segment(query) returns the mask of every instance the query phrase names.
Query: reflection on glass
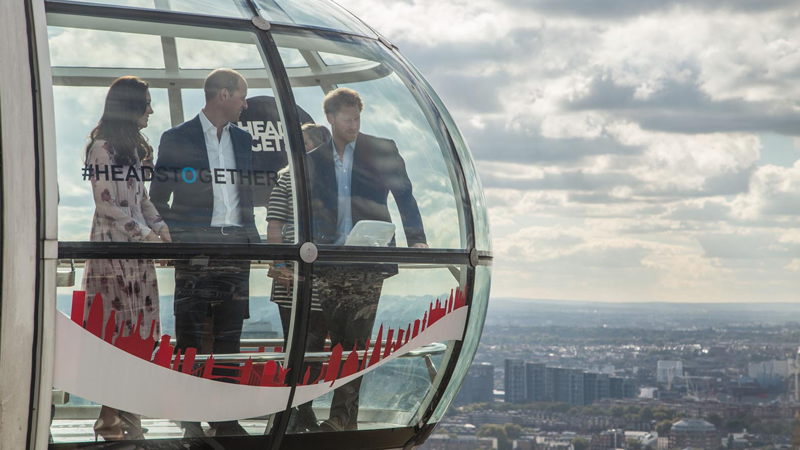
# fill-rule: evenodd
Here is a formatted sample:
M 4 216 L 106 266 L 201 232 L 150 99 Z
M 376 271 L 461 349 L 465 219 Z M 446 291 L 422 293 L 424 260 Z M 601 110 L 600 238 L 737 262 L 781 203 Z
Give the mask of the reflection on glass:
M 326 0 L 255 0 L 259 8 L 259 14 L 266 19 L 273 22 L 325 28 L 376 38 L 375 33 L 360 20 L 333 2 Z
M 299 72 L 290 78 L 296 102 L 318 122 L 329 125 L 334 138 L 310 154 L 309 183 L 312 196 L 312 212 L 314 239 L 319 244 L 348 245 L 381 245 L 383 233 L 389 233 L 389 244 L 404 247 L 465 248 L 466 244 L 460 195 L 449 147 L 433 112 L 398 62 L 379 45 L 371 41 L 352 40 L 324 41 L 316 38 L 298 39 L 275 35 L 280 48 L 299 48 L 313 55 L 323 48 L 326 60 L 343 63 L 335 70 L 326 65 L 314 68 L 316 87 L 307 87 L 309 80 Z M 342 103 L 341 107 L 325 110 L 326 96 L 340 95 L 341 91 L 356 99 Z M 376 238 L 356 244 L 347 237 L 359 226 L 359 231 Z M 381 230 L 376 221 L 394 224 L 394 232 Z M 340 69 L 355 60 L 366 62 Z
M 319 55 L 325 63 L 330 66 L 335 65 L 339 65 L 357 63 L 362 63 L 367 61 L 363 59 L 351 56 L 344 55 L 332 53 L 319 52 Z
M 147 438 L 172 438 L 187 436 L 264 435 L 269 414 L 286 409 L 288 400 L 286 353 L 292 331 L 281 326 L 283 314 L 291 315 L 294 298 L 284 298 L 280 304 L 273 294 L 273 278 L 267 275 L 276 263 L 195 258 L 190 260 L 159 261 L 127 260 L 91 260 L 77 264 L 77 277 L 83 280 L 81 288 L 63 287 L 58 290 L 58 324 L 56 346 L 55 389 L 68 395 L 56 406 L 51 432 L 55 442 L 77 442 L 93 440 L 96 432 L 99 439 L 110 441 Z M 292 272 L 283 274 L 283 280 L 294 292 L 296 275 Z M 119 267 L 123 272 L 107 273 L 96 268 L 107 266 Z M 146 270 L 132 270 L 145 264 Z
M 454 142 L 464 173 L 472 206 L 472 212 L 475 230 L 476 248 L 482 251 L 492 251 L 492 245 L 487 206 L 482 185 L 476 165 L 465 139 L 453 118 L 438 95 L 422 75 L 408 60 L 404 58 L 406 64 L 423 84 L 442 117 Z
M 288 49 L 281 48 L 279 51 L 282 60 L 285 67 L 292 68 L 307 67 L 308 63 L 303 56 L 299 50 L 293 49 Z
M 88 66 L 110 68 L 164 68 L 164 61 L 161 57 L 161 41 L 158 36 L 87 29 L 69 28 L 50 26 L 48 30 L 48 39 L 52 65 L 58 67 L 84 67 Z M 87 54 L 86 47 L 91 42 L 91 54 Z
M 264 64 L 259 49 L 251 43 L 225 42 L 194 39 L 176 38 L 175 43 L 177 50 L 178 61 L 180 69 L 212 69 L 220 67 L 234 67 L 238 69 L 264 69 Z M 260 75 L 265 78 L 266 72 L 262 71 Z
M 474 358 L 482 333 L 489 301 L 491 277 L 491 266 L 476 266 L 475 271 L 475 282 L 473 290 L 472 303 L 470 307 L 470 314 L 466 337 L 462 345 L 461 351 L 450 381 L 436 409 L 430 419 L 428 423 L 436 423 L 440 421 L 449 407 L 461 387 Z
M 295 395 L 295 405 L 289 433 L 386 428 L 407 426 L 425 399 L 438 384 L 437 374 L 446 362 L 443 356 L 451 344 L 439 339 L 461 339 L 464 330 L 466 314 L 464 288 L 466 269 L 462 266 L 421 266 L 389 264 L 339 264 L 315 264 L 313 282 L 312 321 L 309 325 L 309 341 L 314 343 L 306 346 L 306 361 L 321 361 L 325 363 L 319 376 L 313 378 L 314 370 L 306 367 L 303 379 Z M 322 343 L 314 337 L 330 335 L 330 357 L 321 347 Z

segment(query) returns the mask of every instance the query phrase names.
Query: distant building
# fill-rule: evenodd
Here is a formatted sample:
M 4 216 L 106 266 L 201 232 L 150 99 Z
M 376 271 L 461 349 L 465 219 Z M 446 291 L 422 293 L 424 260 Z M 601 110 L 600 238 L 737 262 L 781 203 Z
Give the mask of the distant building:
M 631 378 L 617 377 L 609 377 L 609 398 L 634 398 L 638 397 L 638 387 L 635 380 Z
M 530 403 L 547 401 L 546 392 L 546 367 L 544 363 L 526 363 L 525 367 L 526 383 L 526 402 Z
M 690 447 L 694 449 L 711 450 L 716 450 L 720 445 L 720 438 L 714 425 L 706 421 L 698 419 L 684 419 L 674 424 L 671 429 L 669 439 L 670 448 L 675 448 L 682 449 Z
M 748 364 L 748 376 L 756 380 L 761 387 L 768 388 L 782 386 L 784 378 L 788 377 L 792 371 L 792 360 L 772 360 L 768 361 Z
M 455 405 L 465 405 L 473 403 L 493 403 L 494 377 L 494 366 L 489 363 L 478 363 L 471 366 L 457 397 L 454 402 Z
M 543 435 L 541 434 L 535 437 L 535 450 L 573 450 L 572 441 L 576 437 L 574 433 L 564 432 L 566 433 L 557 434 L 547 433 Z
M 505 359 L 505 403 L 525 403 L 526 399 L 526 381 L 525 377 L 526 373 L 524 360 L 518 359 Z
M 546 372 L 546 384 L 548 389 L 552 388 L 552 400 L 556 402 L 560 402 L 578 405 L 584 405 L 584 391 L 583 370 L 577 369 L 554 367 L 547 367 Z
M 642 448 L 649 446 L 656 449 L 658 442 L 658 434 L 653 431 L 625 431 L 625 437 L 626 441 L 636 441 L 640 443 Z
M 426 440 L 425 445 L 426 450 L 484 450 L 497 449 L 497 439 L 492 437 L 487 437 L 479 438 L 475 436 L 458 436 L 452 437 L 445 434 L 433 434 Z
M 583 404 L 587 405 L 591 404 L 595 401 L 610 397 L 610 378 L 608 374 L 602 373 L 586 372 L 583 377 L 584 383 L 583 396 L 584 394 Z
M 624 432 L 621 430 L 614 429 L 605 431 L 597 435 L 592 436 L 590 443 L 590 449 L 592 450 L 615 449 L 624 447 L 626 443 Z
M 683 377 L 683 366 L 682 361 L 662 360 L 657 361 L 657 381 L 660 383 L 668 383 L 672 377 Z

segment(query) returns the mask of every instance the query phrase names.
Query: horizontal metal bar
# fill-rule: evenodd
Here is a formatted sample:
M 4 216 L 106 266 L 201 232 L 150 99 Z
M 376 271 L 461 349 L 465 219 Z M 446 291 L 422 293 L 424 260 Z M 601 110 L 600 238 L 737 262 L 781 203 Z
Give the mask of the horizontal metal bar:
M 206 256 L 221 260 L 289 260 L 300 261 L 299 245 L 248 244 L 157 243 L 159 244 L 102 242 L 59 242 L 58 259 L 188 259 L 199 256 Z M 454 249 L 429 249 L 390 247 L 347 247 L 319 246 L 317 263 L 344 262 L 440 264 L 469 264 L 469 251 Z
M 92 4 L 63 0 L 52 1 L 48 0 L 45 4 L 45 10 L 49 13 L 59 13 L 111 19 L 114 18 L 154 22 L 183 24 L 187 25 L 233 29 L 245 29 L 249 28 L 256 29 L 253 25 L 250 18 L 241 18 L 207 15 L 159 9 L 146 9 L 133 7 Z
M 251 244 L 214 244 L 192 243 L 161 243 L 155 244 L 135 243 L 97 242 L 59 242 L 59 259 L 187 259 L 199 256 L 212 256 L 216 259 L 229 260 L 300 260 L 299 253 L 299 245 Z
M 445 264 L 469 264 L 469 251 L 458 249 L 429 249 L 397 247 L 365 247 L 319 246 L 317 262 L 397 262 Z
M 66 0 L 45 0 L 45 6 L 46 12 L 106 18 L 111 19 L 115 18 L 154 22 L 178 24 L 229 29 L 257 29 L 252 25 L 251 18 L 242 18 L 208 15 L 178 11 L 158 9 L 149 9 L 111 5 L 90 4 Z M 328 28 L 279 22 L 272 22 L 267 19 L 271 25 L 271 31 L 286 33 L 295 33 L 299 32 L 312 33 L 321 37 L 334 36 L 343 36 L 374 41 L 379 40 L 373 36 L 369 36 L 344 30 L 335 30 Z
M 212 356 L 215 363 L 243 363 L 250 359 L 254 363 L 265 363 L 271 361 L 284 361 L 287 355 L 283 352 L 254 352 L 250 353 L 228 354 L 202 355 L 196 355 L 195 362 L 204 362 Z M 440 354 L 442 354 L 447 350 L 447 345 L 442 343 L 432 343 L 411 351 L 400 356 L 402 358 L 422 357 Z M 330 360 L 333 352 L 306 352 L 304 359 L 305 362 L 325 362 Z M 346 360 L 353 351 L 344 351 L 342 354 L 342 360 Z M 364 350 L 359 350 L 355 352 L 359 358 L 359 360 L 363 359 Z M 182 361 L 185 355 L 181 355 Z

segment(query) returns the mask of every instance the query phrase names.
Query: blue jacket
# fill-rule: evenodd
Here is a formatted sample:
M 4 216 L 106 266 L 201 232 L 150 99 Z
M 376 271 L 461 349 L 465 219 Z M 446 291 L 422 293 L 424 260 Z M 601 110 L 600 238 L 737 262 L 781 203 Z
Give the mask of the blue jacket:
M 163 133 L 159 147 L 158 156 L 150 189 L 151 200 L 169 227 L 174 241 L 181 242 L 181 234 L 191 232 L 192 229 L 210 227 L 213 210 L 213 175 L 211 171 L 201 122 L 199 115 L 192 119 Z M 239 187 L 239 207 L 241 211 L 241 222 L 247 230 L 252 242 L 260 241 L 254 218 L 252 185 L 237 175 L 235 181 Z M 248 132 L 231 124 L 229 131 L 234 151 L 237 171 L 246 172 L 251 170 L 252 137 Z M 185 167 L 195 171 L 188 171 L 183 175 Z M 167 204 L 172 196 L 172 205 Z
M 351 186 L 352 221 L 354 225 L 360 220 L 374 220 L 392 222 L 387 204 L 388 194 L 392 193 L 400 213 L 403 227 L 409 246 L 419 243 L 426 243 L 426 238 L 420 213 L 406 169 L 405 163 L 398 150 L 394 141 L 359 133 L 354 151 Z M 332 140 L 330 140 L 309 153 L 309 179 L 312 204 L 312 226 L 315 242 L 319 244 L 333 244 L 337 239 L 338 195 L 333 154 Z

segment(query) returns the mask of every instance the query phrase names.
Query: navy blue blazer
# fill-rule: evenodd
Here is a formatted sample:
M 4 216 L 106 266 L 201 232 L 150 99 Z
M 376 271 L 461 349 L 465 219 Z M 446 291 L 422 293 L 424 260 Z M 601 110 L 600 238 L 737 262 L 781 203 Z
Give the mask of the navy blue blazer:
M 181 234 L 190 233 L 193 229 L 210 227 L 213 210 L 213 172 L 211 172 L 202 124 L 198 116 L 167 131 L 162 135 L 150 190 L 151 201 L 169 227 L 174 241 L 181 242 Z M 253 207 L 253 190 L 250 184 L 240 182 L 241 178 L 237 173 L 235 180 L 239 187 L 239 207 L 241 211 L 241 222 L 250 236 L 252 242 L 261 242 L 255 223 Z M 237 171 L 244 172 L 251 170 L 252 136 L 246 131 L 231 124 L 229 131 L 235 156 Z M 183 173 L 185 168 L 194 169 L 194 173 L 187 171 L 184 178 Z M 172 196 L 172 205 L 167 204 Z
M 392 222 L 386 200 L 391 191 L 399 210 L 404 230 L 409 246 L 419 243 L 427 243 L 421 216 L 406 169 L 405 163 L 398 150 L 394 141 L 359 133 L 354 151 L 351 185 L 351 204 L 353 225 L 362 220 L 374 220 Z M 309 153 L 309 177 L 312 205 L 312 226 L 315 242 L 321 244 L 333 244 L 339 237 L 337 231 L 338 205 L 338 189 L 336 181 L 332 139 Z

